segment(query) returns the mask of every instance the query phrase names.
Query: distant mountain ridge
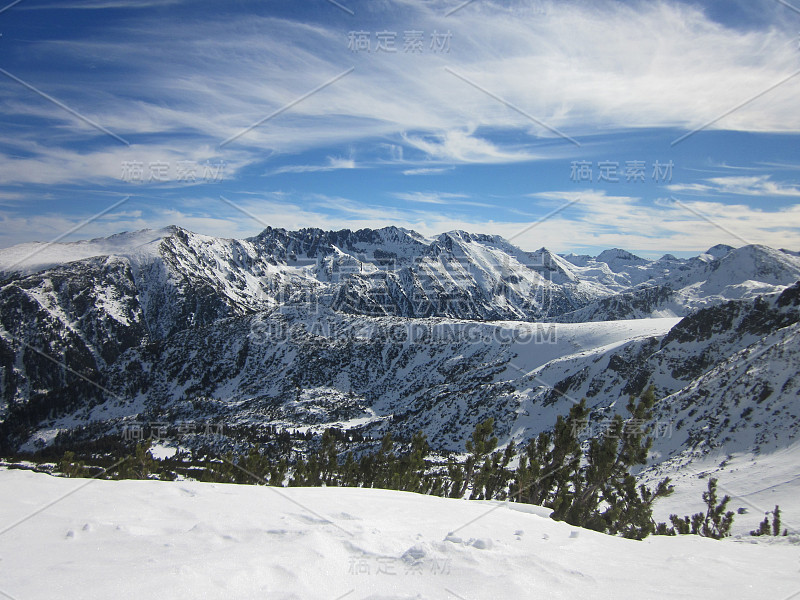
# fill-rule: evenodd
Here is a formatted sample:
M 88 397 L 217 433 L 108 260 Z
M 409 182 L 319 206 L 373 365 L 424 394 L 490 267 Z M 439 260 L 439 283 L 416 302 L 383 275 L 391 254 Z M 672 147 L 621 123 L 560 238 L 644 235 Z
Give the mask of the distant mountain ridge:
M 695 258 L 680 259 L 667 255 L 657 260 L 646 260 L 620 249 L 606 250 L 596 257 L 555 254 L 544 248 L 534 252 L 522 251 L 499 236 L 453 231 L 428 239 L 413 231 L 398 228 L 328 231 L 313 228 L 293 231 L 269 228 L 251 239 L 233 240 L 204 236 L 173 226 L 161 230 L 127 233 L 84 242 L 49 245 L 24 244 L 0 251 L 0 278 L 19 277 L 99 256 L 119 257 L 143 277 L 159 262 L 185 284 L 213 292 L 232 315 L 263 310 L 302 298 L 345 312 L 412 317 L 436 316 L 485 320 L 551 320 L 578 322 L 654 316 L 683 316 L 694 308 L 727 300 L 777 292 L 800 278 L 800 256 L 796 253 L 759 246 L 732 247 L 718 244 Z

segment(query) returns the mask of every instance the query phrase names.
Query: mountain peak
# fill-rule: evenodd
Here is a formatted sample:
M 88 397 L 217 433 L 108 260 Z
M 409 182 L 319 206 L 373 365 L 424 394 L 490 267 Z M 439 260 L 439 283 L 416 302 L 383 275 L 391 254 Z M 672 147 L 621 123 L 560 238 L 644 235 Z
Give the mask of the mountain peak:
M 735 249 L 734 247 L 724 244 L 717 244 L 707 250 L 704 254 L 711 256 L 715 259 L 719 259 L 725 256 Z
M 618 248 L 615 248 L 606 250 L 596 257 L 596 260 L 600 262 L 607 262 L 612 261 L 616 262 L 620 261 L 635 262 L 647 262 L 641 258 L 625 250 Z

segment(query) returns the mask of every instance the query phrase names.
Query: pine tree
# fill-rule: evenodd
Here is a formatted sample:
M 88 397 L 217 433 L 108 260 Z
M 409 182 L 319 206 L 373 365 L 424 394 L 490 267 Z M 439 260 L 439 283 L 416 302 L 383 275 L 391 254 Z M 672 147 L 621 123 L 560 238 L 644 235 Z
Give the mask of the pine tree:
M 708 483 L 708 489 L 702 495 L 703 500 L 706 504 L 706 513 L 698 512 L 690 517 L 686 515 L 682 520 L 675 514 L 670 516 L 674 531 L 680 534 L 690 534 L 717 539 L 729 536 L 735 514 L 734 512 L 725 510 L 731 498 L 727 495 L 718 501 L 717 492 L 717 479 L 711 478 Z M 762 523 L 762 528 L 766 525 L 766 532 L 770 531 L 768 523 Z M 750 533 L 754 535 L 761 535 L 754 532 Z
M 637 488 L 635 478 L 630 472 L 631 468 L 646 464 L 648 453 L 654 440 L 648 436 L 650 428 L 647 424 L 652 420 L 655 401 L 655 390 L 651 385 L 638 400 L 631 396 L 626 407 L 631 416 L 626 422 L 620 414 L 615 415 L 608 429 L 590 441 L 585 463 L 570 481 L 561 482 L 553 504 L 554 512 L 553 518 L 576 525 L 640 540 L 656 530 L 652 518 L 652 505 L 657 499 L 671 494 L 673 490 L 667 477 L 659 482 L 654 491 L 642 485 Z
M 682 520 L 677 514 L 673 514 L 669 516 L 673 527 L 670 534 L 686 535 L 692 533 L 692 524 L 689 516 L 685 516 Z
M 463 490 L 466 486 L 464 484 L 465 474 L 464 467 L 453 460 L 453 457 L 448 457 L 447 474 L 447 478 L 450 483 L 449 485 L 449 489 L 446 495 L 452 498 L 463 498 Z
M 472 439 L 466 442 L 466 449 L 469 454 L 465 466 L 465 472 L 461 490 L 459 495 L 463 497 L 470 485 L 474 483 L 475 472 L 476 466 L 482 465 L 490 453 L 492 453 L 497 446 L 498 438 L 493 435 L 494 419 L 490 417 L 478 424 L 472 434 Z
M 376 479 L 376 455 L 372 454 L 364 454 L 359 461 L 358 468 L 358 479 L 363 487 L 374 487 Z
M 235 463 L 242 468 L 235 470 L 234 474 L 236 483 L 240 483 L 261 484 L 266 483 L 270 471 L 271 465 L 269 460 L 259 452 L 257 448 L 253 447 L 245 458 L 240 459 Z
M 447 490 L 445 484 L 444 478 L 440 476 L 434 476 L 431 480 L 431 482 L 427 493 L 434 496 L 445 497 L 447 494 Z
M 772 512 L 773 517 L 771 527 L 769 521 L 769 513 L 766 513 L 764 520 L 759 524 L 759 528 L 750 532 L 750 536 L 762 536 L 767 535 L 777 536 L 781 535 L 781 512 L 779 507 L 777 504 Z M 788 531 L 784 531 L 784 535 L 788 535 Z
M 326 485 L 332 485 L 336 474 L 338 470 L 338 462 L 337 443 L 334 429 L 328 428 L 323 432 L 319 454 L 320 478 Z
M 302 456 L 297 456 L 294 467 L 293 475 L 290 480 L 289 485 L 292 487 L 307 486 L 306 471 L 306 464 Z
M 120 464 L 118 468 L 118 479 L 148 479 L 150 475 L 156 472 L 158 468 L 158 462 L 155 460 L 150 452 L 150 441 L 136 444 L 133 455 L 128 455 Z
M 288 463 L 286 458 L 281 458 L 277 464 L 273 464 L 270 466 L 269 477 L 269 485 L 273 486 L 282 487 L 288 470 Z
M 773 536 L 780 536 L 781 521 L 780 517 L 781 513 L 778 505 L 776 505 L 773 512 L 772 533 Z
M 750 534 L 752 536 L 761 536 L 770 534 L 770 526 L 768 516 L 765 516 L 764 520 L 760 523 L 758 529 L 751 531 Z
M 374 458 L 373 467 L 374 471 L 373 478 L 374 476 L 373 487 L 387 489 L 391 489 L 391 486 L 394 467 L 395 457 L 392 451 L 394 444 L 392 434 L 388 432 L 382 438 L 380 448 Z
M 570 501 L 574 481 L 578 476 L 582 454 L 579 436 L 587 424 L 588 411 L 585 398 L 579 403 L 571 407 L 568 417 L 558 416 L 552 433 L 543 431 L 534 439 L 529 440 L 521 457 L 510 492 L 515 501 L 557 508 Z
M 654 533 L 655 535 L 666 536 L 675 536 L 676 532 L 675 528 L 670 528 L 666 523 L 662 522 L 657 524 L 656 529 Z
M 61 459 L 58 464 L 58 471 L 66 477 L 71 478 L 83 477 L 88 473 L 82 461 L 76 461 L 74 452 L 70 451 L 65 451 Z
M 232 452 L 228 452 L 219 459 L 214 460 L 210 460 L 205 463 L 205 469 L 201 478 L 203 481 L 219 483 L 236 483 L 240 476 L 238 470 L 234 465 L 236 458 Z
M 493 499 L 506 500 L 509 479 L 514 475 L 507 467 L 516 454 L 516 445 L 512 440 L 503 451 L 497 451 L 492 454 L 489 462 L 487 471 L 483 471 L 480 475 L 480 483 L 479 488 L 482 488 L 482 498 L 487 499 Z
M 320 457 L 317 452 L 311 451 L 305 465 L 305 485 L 317 487 L 322 485 L 321 472 Z
M 729 496 L 725 495 L 721 501 L 717 502 L 717 479 L 713 478 L 709 480 L 708 491 L 703 493 L 703 500 L 706 502 L 707 510 L 702 530 L 702 536 L 718 539 L 729 536 L 734 516 L 734 511 L 725 511 L 727 505 L 730 500 Z
M 354 487 L 358 485 L 358 469 L 352 452 L 348 452 L 346 456 L 345 461 L 342 467 L 341 486 Z
M 425 434 L 420 430 L 413 436 L 409 452 L 403 458 L 399 463 L 399 482 L 398 489 L 405 491 L 416 492 L 423 492 L 425 469 L 425 458 L 430 450 Z

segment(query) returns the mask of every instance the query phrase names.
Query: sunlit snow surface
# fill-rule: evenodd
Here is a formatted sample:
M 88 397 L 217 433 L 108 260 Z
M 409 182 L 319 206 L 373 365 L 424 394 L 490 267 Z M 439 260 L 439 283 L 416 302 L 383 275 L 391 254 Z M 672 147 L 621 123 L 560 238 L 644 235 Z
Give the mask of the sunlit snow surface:
M 60 598 L 110 598 L 363 599 L 608 598 L 786 599 L 800 590 L 800 538 L 752 543 L 750 539 L 715 541 L 690 536 L 678 538 L 652 537 L 641 543 L 610 537 L 549 520 L 539 508 L 445 499 L 384 490 L 327 488 L 284 489 L 191 482 L 124 481 L 119 482 L 56 478 L 29 472 L 2 470 L 0 478 L 0 580 L 1 595 L 21 600 Z M 48 503 L 50 508 L 30 516 Z

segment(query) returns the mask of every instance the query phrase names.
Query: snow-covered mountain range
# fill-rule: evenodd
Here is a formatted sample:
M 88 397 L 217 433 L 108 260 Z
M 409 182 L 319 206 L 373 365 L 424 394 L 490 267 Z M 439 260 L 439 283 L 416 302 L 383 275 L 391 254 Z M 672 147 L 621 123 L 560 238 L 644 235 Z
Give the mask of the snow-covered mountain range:
M 714 453 L 771 451 L 792 446 L 798 437 L 800 344 L 800 253 L 761 246 L 716 246 L 694 258 L 646 260 L 615 248 L 594 257 L 523 251 L 500 237 L 451 231 L 431 239 L 393 226 L 379 230 L 341 231 L 267 229 L 251 239 L 217 239 L 173 227 L 68 244 L 26 244 L 0 251 L 0 411 L 5 448 L 35 450 L 69 430 L 88 437 L 117 432 L 131 422 L 183 423 L 188 421 L 309 428 L 339 425 L 376 437 L 389 427 L 397 436 L 423 429 L 438 449 L 459 451 L 477 422 L 493 415 L 502 442 L 524 440 L 549 427 L 575 400 L 586 397 L 598 424 L 613 412 L 617 401 L 654 383 L 659 397 L 659 423 L 670 430 L 656 439 L 655 465 L 680 464 Z
M 0 277 L 7 278 L 38 273 L 100 257 L 115 259 L 105 268 L 127 268 L 140 294 L 172 288 L 213 294 L 219 308 L 232 316 L 299 302 L 312 303 L 342 312 L 380 316 L 426 317 L 434 316 L 487 320 L 555 320 L 578 322 L 659 316 L 684 316 L 691 309 L 731 299 L 751 298 L 761 294 L 775 292 L 800 279 L 800 253 L 753 245 L 737 249 L 719 245 L 696 257 L 684 260 L 667 255 L 655 261 L 642 259 L 620 249 L 608 250 L 595 257 L 555 254 L 544 248 L 527 253 L 500 237 L 453 231 L 429 240 L 415 232 L 394 227 L 372 230 L 326 232 L 315 228 L 293 232 L 268 228 L 255 237 L 244 240 L 221 239 L 195 234 L 174 226 L 160 230 L 119 234 L 108 238 L 65 244 L 24 244 L 0 251 Z M 153 315 L 145 308 L 145 320 Z

